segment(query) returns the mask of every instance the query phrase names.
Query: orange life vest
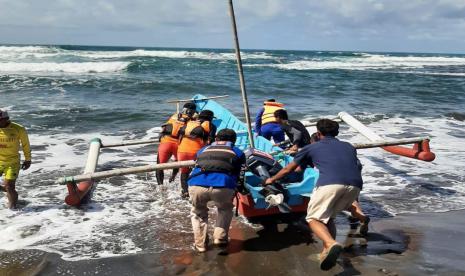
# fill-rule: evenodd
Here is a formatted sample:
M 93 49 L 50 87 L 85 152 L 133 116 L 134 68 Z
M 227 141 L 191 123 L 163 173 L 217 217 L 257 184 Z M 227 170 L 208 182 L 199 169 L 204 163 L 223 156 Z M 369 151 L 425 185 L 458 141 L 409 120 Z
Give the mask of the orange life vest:
M 163 126 L 162 124 L 162 136 L 160 140 L 161 143 L 167 142 L 178 143 L 181 128 L 185 126 L 189 120 L 189 118 L 187 115 L 179 113 L 174 113 L 170 118 Z
M 178 152 L 186 152 L 195 153 L 207 144 L 207 143 L 211 129 L 211 122 L 207 121 L 202 121 L 197 120 L 193 121 L 188 121 L 184 129 L 184 132 L 182 136 L 181 141 L 178 147 Z
M 284 104 L 277 102 L 264 102 L 264 111 L 261 118 L 261 125 L 263 125 L 269 123 L 276 122 L 274 115 L 274 112 L 277 110 L 283 109 Z

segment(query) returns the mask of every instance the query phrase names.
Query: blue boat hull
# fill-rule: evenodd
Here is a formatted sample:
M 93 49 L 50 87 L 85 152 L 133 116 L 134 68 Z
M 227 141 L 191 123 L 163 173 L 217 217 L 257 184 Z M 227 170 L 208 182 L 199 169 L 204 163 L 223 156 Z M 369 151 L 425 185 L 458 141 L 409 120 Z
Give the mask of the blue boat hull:
M 228 110 L 213 100 L 205 100 L 204 95 L 194 95 L 193 100 L 197 106 L 198 111 L 208 109 L 214 112 L 215 118 L 213 121 L 218 130 L 228 128 L 235 130 L 237 134 L 236 146 L 243 150 L 250 146 L 246 125 L 236 117 Z M 267 209 L 268 205 L 265 201 L 263 196 L 259 193 L 262 189 L 261 180 L 250 172 L 246 172 L 245 187 L 246 193 L 239 193 L 238 209 L 241 214 L 248 218 L 260 216 L 267 216 L 280 213 L 276 207 Z M 289 197 L 287 204 L 292 208 L 292 212 L 305 212 L 309 198 L 318 177 L 318 172 L 311 168 L 307 168 L 304 173 L 304 177 L 302 181 L 297 183 L 292 183 L 285 186 Z M 268 153 L 282 150 L 278 147 L 274 147 L 270 141 L 260 136 L 254 135 L 255 148 Z M 282 166 L 285 166 L 292 161 L 292 157 L 287 155 L 277 155 L 280 157 L 275 157 Z

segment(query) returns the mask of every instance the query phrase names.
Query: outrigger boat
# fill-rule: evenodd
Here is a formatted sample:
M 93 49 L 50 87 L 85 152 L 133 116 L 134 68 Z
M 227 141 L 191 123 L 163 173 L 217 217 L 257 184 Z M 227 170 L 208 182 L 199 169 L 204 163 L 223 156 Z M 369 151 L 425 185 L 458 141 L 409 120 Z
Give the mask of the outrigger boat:
M 318 178 L 318 171 L 311 168 L 305 169 L 302 179 L 297 182 L 286 183 L 282 185 L 283 190 L 289 210 L 284 212 L 277 206 L 271 206 L 266 202 L 263 193 L 262 178 L 250 168 L 245 175 L 244 185 L 240 188 L 235 201 L 236 209 L 240 214 L 252 222 L 260 222 L 266 220 L 286 221 L 305 215 L 308 202 L 315 184 Z M 195 161 L 184 161 L 97 172 L 95 172 L 98 162 L 99 153 L 101 148 L 150 144 L 158 143 L 158 140 L 138 140 L 112 144 L 105 144 L 100 139 L 94 138 L 90 143 L 89 155 L 83 175 L 60 178 L 59 182 L 68 186 L 69 193 L 64 202 L 75 207 L 80 205 L 92 189 L 96 180 L 113 176 L 146 172 L 155 170 L 176 168 L 195 165 Z M 429 150 L 429 137 L 419 137 L 386 141 L 356 119 L 344 111 L 337 115 L 341 122 L 346 123 L 372 141 L 367 143 L 353 145 L 359 149 L 365 148 L 381 147 L 385 150 L 395 154 L 425 161 L 434 161 L 435 155 Z M 223 98 L 225 96 L 207 97 L 199 94 L 188 100 L 173 101 L 178 102 L 191 101 L 197 105 L 197 111 L 208 109 L 213 111 L 215 115 L 213 122 L 219 129 L 229 128 L 236 131 L 237 137 L 236 145 L 242 150 L 250 149 L 251 145 L 246 124 L 241 121 L 227 109 L 211 98 Z M 265 138 L 254 134 L 254 153 L 275 161 L 280 167 L 284 167 L 294 159 Z M 405 144 L 414 144 L 413 148 L 398 146 Z M 304 122 L 305 126 L 312 126 L 316 123 Z

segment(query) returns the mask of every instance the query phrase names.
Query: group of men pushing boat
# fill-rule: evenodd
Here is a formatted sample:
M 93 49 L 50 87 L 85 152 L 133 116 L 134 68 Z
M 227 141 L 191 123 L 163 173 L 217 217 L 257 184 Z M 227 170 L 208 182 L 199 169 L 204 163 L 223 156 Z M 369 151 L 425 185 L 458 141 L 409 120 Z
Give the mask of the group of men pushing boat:
M 347 210 L 361 222 L 360 233 L 367 234 L 369 218 L 363 214 L 357 201 L 362 186 L 361 165 L 358 159 L 356 150 L 351 144 L 337 140 L 339 124 L 333 120 L 322 119 L 317 122 L 317 132 L 310 136 L 304 125 L 298 121 L 290 120 L 283 104 L 271 99 L 264 102 L 264 106 L 257 114 L 255 124 L 256 133 L 270 140 L 272 137 L 276 145 L 284 147 L 286 133 L 289 139 L 288 153 L 295 155 L 294 160 L 276 174 L 264 181 L 263 186 L 271 185 L 290 174 L 297 172 L 302 173 L 309 166 L 319 169 L 319 177 L 308 206 L 306 219 L 313 233 L 323 241 L 323 250 L 320 255 L 320 269 L 325 270 L 332 269 L 343 247 L 335 241 L 336 231 L 334 219 L 340 211 Z M 206 252 L 210 243 L 207 232 L 208 220 L 208 202 L 212 201 L 217 208 L 218 214 L 213 234 L 213 245 L 223 246 L 228 243 L 228 233 L 233 214 L 233 206 L 232 199 L 239 183 L 243 180 L 241 173 L 245 168 L 246 159 L 244 153 L 235 146 L 237 135 L 233 129 L 222 129 L 215 135 L 216 129 L 212 123 L 215 114 L 209 110 L 203 110 L 197 116 L 194 103 L 186 103 L 181 113 L 173 115 L 163 126 L 158 155 L 158 161 L 162 163 L 168 161 L 172 154 L 176 160 L 196 160 L 196 165 L 189 176 L 189 169 L 183 168 L 181 172 L 181 196 L 192 201 L 191 218 L 194 236 L 194 250 L 198 252 Z M 159 184 L 163 184 L 163 174 L 159 171 L 157 178 Z M 173 181 L 176 174 L 175 170 L 169 181 Z
M 157 158 L 158 163 L 167 163 L 172 156 L 174 160 L 180 161 L 191 160 L 195 160 L 197 152 L 204 146 L 213 142 L 216 134 L 216 127 L 212 122 L 214 116 L 212 111 L 208 110 L 204 110 L 197 114 L 195 103 L 185 103 L 182 112 L 173 114 L 167 122 L 162 127 L 160 141 Z M 187 180 L 189 175 L 190 169 L 186 167 L 181 169 L 180 183 L 181 181 L 181 197 L 186 199 L 189 198 Z M 156 176 L 158 184 L 162 184 L 164 180 L 164 175 L 163 171 L 157 171 Z M 177 173 L 176 168 L 168 181 L 173 182 Z
M 264 106 L 257 114 L 255 125 L 256 133 L 268 139 L 272 138 L 276 144 L 284 147 L 286 133 L 289 139 L 288 153 L 295 155 L 293 161 L 274 175 L 264 181 L 263 186 L 271 185 L 292 173 L 302 173 L 309 166 L 319 169 L 319 176 L 308 205 L 306 219 L 313 233 L 323 241 L 323 250 L 320 256 L 320 268 L 327 271 L 334 266 L 343 246 L 335 241 L 336 233 L 334 219 L 339 212 L 346 210 L 361 221 L 360 234 L 367 234 L 369 218 L 363 214 L 357 201 L 362 186 L 361 165 L 357 157 L 356 149 L 349 143 L 340 141 L 336 138 L 339 128 L 338 122 L 324 118 L 317 122 L 317 133 L 311 136 L 300 121 L 289 120 L 288 115 L 282 104 L 271 99 L 264 102 Z M 198 252 L 206 252 L 210 242 L 207 234 L 208 220 L 208 202 L 212 201 L 217 208 L 218 214 L 213 235 L 213 245 L 227 246 L 229 229 L 233 215 L 233 207 L 232 199 L 238 186 L 243 179 L 246 161 L 245 155 L 235 144 L 237 136 L 233 129 L 223 129 L 218 132 L 213 122 L 214 114 L 209 110 L 203 110 L 197 114 L 195 104 L 190 102 L 184 105 L 182 111 L 173 115 L 162 127 L 157 159 L 159 163 L 167 163 L 172 155 L 176 161 L 196 160 L 196 165 L 192 171 L 187 167 L 181 168 L 181 197 L 185 199 L 190 198 L 192 203 L 191 218 L 194 236 L 194 250 Z M 0 189 L 6 192 L 10 209 L 15 207 L 19 197 L 15 189 L 15 182 L 20 168 L 27 170 L 31 164 L 31 154 L 28 137 L 25 128 L 11 121 L 7 112 L 0 110 L 0 176 L 4 176 Z M 163 171 L 157 171 L 156 176 L 159 185 L 164 181 Z M 21 166 L 19 153 L 20 143 L 26 160 Z M 168 181 L 173 181 L 176 175 L 175 170 Z

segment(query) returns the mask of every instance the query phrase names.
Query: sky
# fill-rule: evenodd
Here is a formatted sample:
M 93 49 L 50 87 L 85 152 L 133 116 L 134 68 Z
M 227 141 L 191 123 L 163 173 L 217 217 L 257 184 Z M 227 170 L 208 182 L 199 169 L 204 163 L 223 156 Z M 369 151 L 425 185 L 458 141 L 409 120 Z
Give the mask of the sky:
M 241 49 L 250 49 L 327 50 L 454 53 L 465 53 L 465 0 L 244 0 L 234 0 Z M 229 48 L 233 47 L 230 19 L 228 13 L 228 0 L 0 0 L 0 44 L 48 44 L 170 47 L 205 48 Z

